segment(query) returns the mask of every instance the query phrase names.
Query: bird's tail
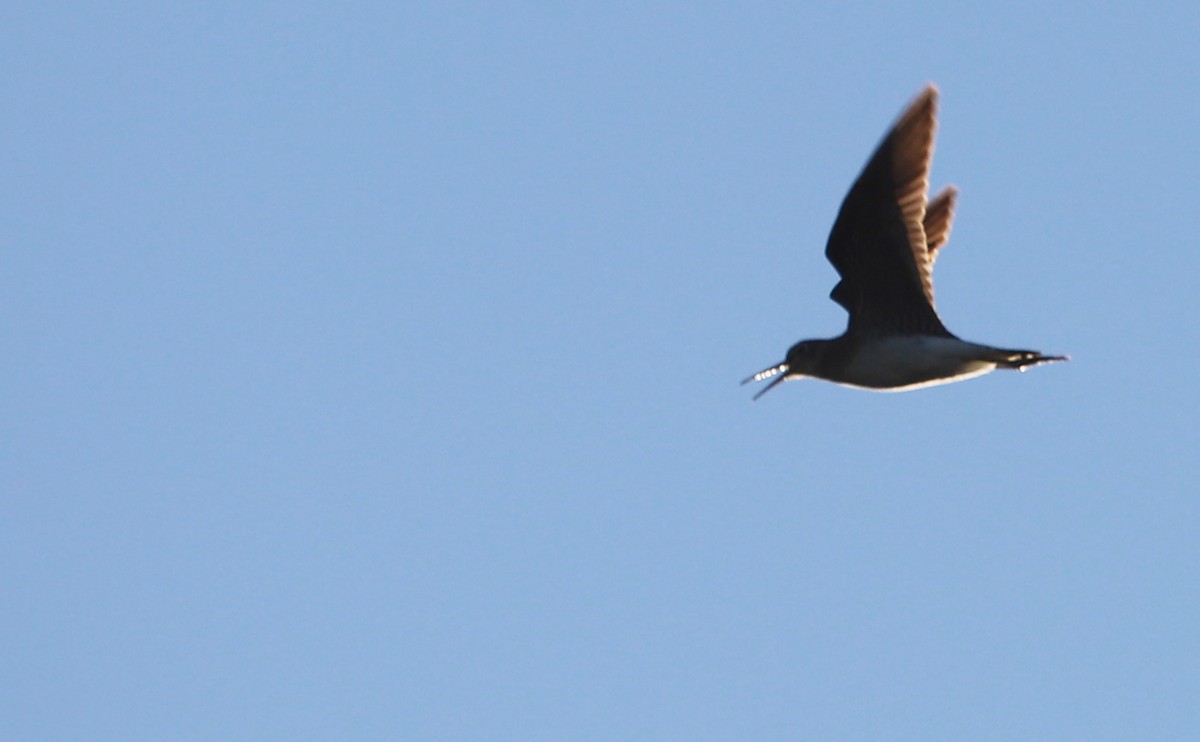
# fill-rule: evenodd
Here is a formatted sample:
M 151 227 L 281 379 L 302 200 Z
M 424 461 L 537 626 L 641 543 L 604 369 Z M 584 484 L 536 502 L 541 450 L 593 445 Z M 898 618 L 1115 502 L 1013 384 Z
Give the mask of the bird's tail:
M 1021 371 L 1033 366 L 1050 363 L 1068 361 L 1070 357 L 1065 355 L 1059 356 L 1045 355 L 1038 351 L 993 349 L 988 360 L 995 362 L 998 368 L 1015 369 Z

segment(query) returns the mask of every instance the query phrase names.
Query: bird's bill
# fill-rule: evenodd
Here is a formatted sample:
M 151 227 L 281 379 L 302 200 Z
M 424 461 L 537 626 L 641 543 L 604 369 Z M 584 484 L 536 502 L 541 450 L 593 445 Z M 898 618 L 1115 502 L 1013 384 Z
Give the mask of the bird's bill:
M 770 379 L 773 379 L 767 386 L 754 395 L 753 400 L 756 400 L 765 394 L 780 383 L 790 378 L 787 373 L 789 367 L 787 363 L 782 363 L 777 365 L 767 368 L 743 380 L 742 384 Z
M 753 396 L 752 401 L 756 401 L 776 386 L 792 377 L 787 375 L 780 375 L 775 378 L 766 386 Z

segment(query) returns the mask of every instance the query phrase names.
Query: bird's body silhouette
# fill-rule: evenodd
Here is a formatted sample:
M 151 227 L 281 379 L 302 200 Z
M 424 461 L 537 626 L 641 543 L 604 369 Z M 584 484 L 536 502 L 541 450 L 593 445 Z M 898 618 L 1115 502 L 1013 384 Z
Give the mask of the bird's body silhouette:
M 838 338 L 800 341 L 790 348 L 784 361 L 749 377 L 742 382 L 773 380 L 753 398 L 757 399 L 782 381 L 809 376 L 849 386 L 885 391 L 902 391 L 968 379 L 1001 368 L 1022 370 L 1037 364 L 1067 360 L 1067 356 L 1048 356 L 1036 351 L 1003 349 L 963 341 L 947 330 L 934 308 L 932 273 L 934 261 L 949 237 L 957 195 L 956 189 L 949 187 L 927 202 L 928 178 L 936 120 L 937 88 L 930 84 L 919 94 L 881 142 L 845 198 L 827 242 L 826 255 L 841 277 L 829 296 L 849 312 L 847 331 Z

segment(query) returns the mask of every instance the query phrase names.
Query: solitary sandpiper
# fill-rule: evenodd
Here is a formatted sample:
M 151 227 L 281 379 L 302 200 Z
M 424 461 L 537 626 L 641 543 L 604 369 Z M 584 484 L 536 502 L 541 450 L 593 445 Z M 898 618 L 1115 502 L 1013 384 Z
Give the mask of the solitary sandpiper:
M 1048 356 L 1036 351 L 1002 349 L 963 341 L 947 330 L 934 309 L 932 270 L 936 256 L 949 237 L 957 193 L 952 185 L 928 202 L 928 176 L 936 124 L 937 88 L 929 84 L 915 99 L 880 144 L 844 199 L 827 243 L 826 256 L 841 277 L 829 296 L 849 312 L 848 329 L 837 338 L 800 341 L 790 348 L 784 361 L 748 377 L 742 383 L 774 379 L 753 397 L 757 399 L 783 381 L 809 376 L 848 386 L 885 391 L 902 391 L 964 380 L 1001 368 L 1022 370 L 1038 364 L 1067 360 L 1068 356 Z

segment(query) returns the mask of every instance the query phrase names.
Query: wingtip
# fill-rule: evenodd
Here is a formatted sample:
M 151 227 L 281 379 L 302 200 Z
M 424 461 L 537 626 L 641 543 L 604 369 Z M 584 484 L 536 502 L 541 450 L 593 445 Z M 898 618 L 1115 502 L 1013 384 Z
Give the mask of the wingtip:
M 927 116 L 935 121 L 938 114 L 940 94 L 939 88 L 933 83 L 928 83 L 918 94 L 909 108 L 913 116 Z
M 936 108 L 937 103 L 940 93 L 940 91 L 936 84 L 930 82 L 920 89 L 913 99 L 907 110 L 919 110 L 929 106 Z
M 931 136 L 935 123 L 937 114 L 939 90 L 932 82 L 923 87 L 903 110 L 893 126 L 892 133 L 909 127 L 917 121 L 927 121 Z

